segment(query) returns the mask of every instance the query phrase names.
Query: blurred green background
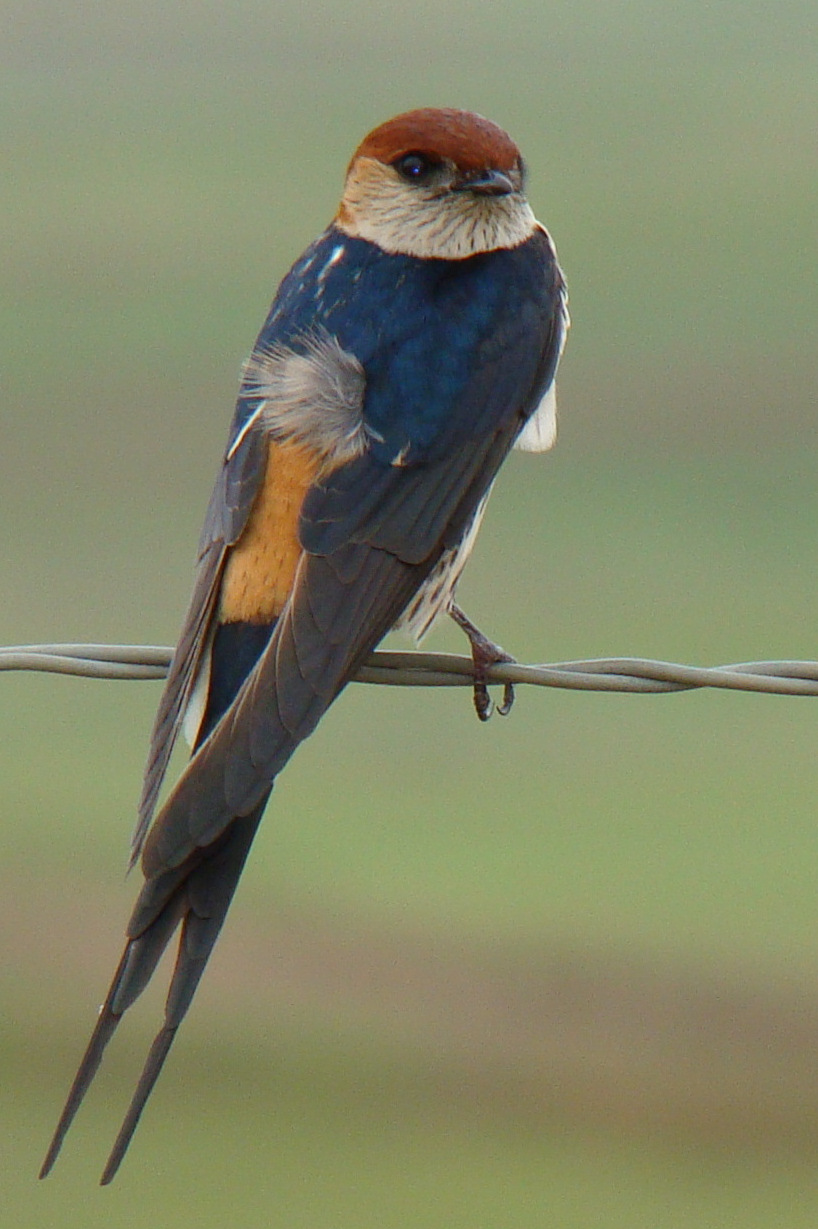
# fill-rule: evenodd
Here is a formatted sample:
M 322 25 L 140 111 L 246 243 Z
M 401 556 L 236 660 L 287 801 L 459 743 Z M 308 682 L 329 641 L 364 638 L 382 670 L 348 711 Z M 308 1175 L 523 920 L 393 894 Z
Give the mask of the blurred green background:
M 817 715 L 813 701 L 717 693 L 638 698 L 522 690 L 512 718 L 479 726 L 466 693 L 351 688 L 283 776 L 210 971 L 117 1182 L 102 1193 L 94 1185 L 162 1005 L 158 986 L 124 1025 L 52 1178 L 38 1186 L 35 1172 L 116 958 L 135 885 L 121 876 L 158 685 L 4 675 L 0 684 L 2 1077 L 0 1206 L 8 1226 L 252 1226 L 465 1229 L 815 1226 L 818 1209 L 818 953 Z M 3 547 L 0 643 L 85 639 L 172 643 L 187 599 L 196 537 L 227 430 L 239 370 L 282 273 L 334 212 L 348 155 L 368 128 L 410 105 L 456 105 L 487 113 L 515 134 L 529 163 L 531 203 L 554 234 L 569 281 L 574 328 L 560 373 L 561 440 L 551 456 L 510 459 L 460 594 L 471 615 L 523 661 L 631 653 L 702 663 L 815 655 L 816 519 L 816 32 L 814 0 L 665 3 L 613 0 L 330 4 L 18 0 L 2 10 L 2 437 L 0 483 Z M 444 628 L 432 647 L 461 648 L 457 633 Z

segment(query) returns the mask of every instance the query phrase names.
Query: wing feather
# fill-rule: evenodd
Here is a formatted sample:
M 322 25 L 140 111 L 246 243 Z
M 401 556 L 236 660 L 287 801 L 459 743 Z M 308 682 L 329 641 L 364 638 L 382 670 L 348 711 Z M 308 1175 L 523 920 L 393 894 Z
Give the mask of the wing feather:
M 200 542 L 199 557 L 192 595 L 158 708 L 150 739 L 149 750 L 131 849 L 131 866 L 137 861 L 150 825 L 167 767 L 193 693 L 216 612 L 223 570 L 229 548 L 241 535 L 263 477 L 266 460 L 266 441 L 260 424 L 245 433 L 238 448 L 233 452 L 229 446 L 209 503 Z M 230 437 L 241 431 L 241 415 L 247 411 L 240 400 Z

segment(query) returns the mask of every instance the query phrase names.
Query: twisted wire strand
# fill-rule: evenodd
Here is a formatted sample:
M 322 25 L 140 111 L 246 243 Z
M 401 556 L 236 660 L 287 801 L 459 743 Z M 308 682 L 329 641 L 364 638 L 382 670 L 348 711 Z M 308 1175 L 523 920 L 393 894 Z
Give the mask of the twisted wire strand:
M 715 688 L 781 695 L 818 696 L 818 661 L 760 661 L 709 667 L 699 667 L 642 658 L 604 658 L 533 665 L 500 663 L 487 669 L 487 680 L 492 683 L 515 683 L 578 690 L 644 694 L 659 694 L 703 688 Z M 0 647 L 0 670 L 27 670 L 106 679 L 162 679 L 166 674 L 174 651 L 169 647 L 155 646 L 86 644 L 44 644 Z M 383 685 L 416 686 L 472 686 L 473 676 L 472 658 L 445 653 L 377 651 L 355 677 L 358 682 Z

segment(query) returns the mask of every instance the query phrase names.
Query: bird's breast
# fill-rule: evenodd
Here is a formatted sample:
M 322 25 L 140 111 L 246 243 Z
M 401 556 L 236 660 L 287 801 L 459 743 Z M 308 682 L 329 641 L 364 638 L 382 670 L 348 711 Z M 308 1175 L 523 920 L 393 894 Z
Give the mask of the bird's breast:
M 243 533 L 229 554 L 222 582 L 219 617 L 222 622 L 269 622 L 280 614 L 291 591 L 301 552 L 298 534 L 299 516 L 306 492 L 315 479 L 319 464 L 317 456 L 302 445 L 270 440 L 265 473 Z

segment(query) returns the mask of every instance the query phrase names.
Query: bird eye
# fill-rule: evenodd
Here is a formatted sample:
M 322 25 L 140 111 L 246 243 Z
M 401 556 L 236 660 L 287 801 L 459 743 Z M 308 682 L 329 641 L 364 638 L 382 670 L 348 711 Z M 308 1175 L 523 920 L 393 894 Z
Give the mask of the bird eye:
M 415 152 L 411 152 L 401 156 L 394 164 L 399 174 L 408 182 L 419 183 L 428 179 L 438 164 L 433 161 L 423 154 Z

